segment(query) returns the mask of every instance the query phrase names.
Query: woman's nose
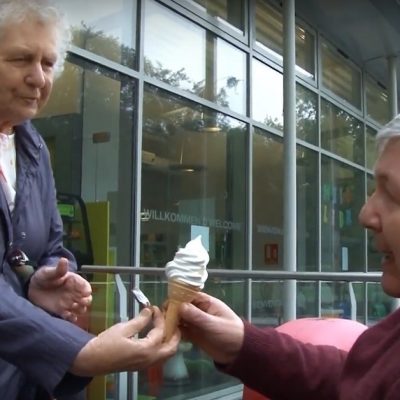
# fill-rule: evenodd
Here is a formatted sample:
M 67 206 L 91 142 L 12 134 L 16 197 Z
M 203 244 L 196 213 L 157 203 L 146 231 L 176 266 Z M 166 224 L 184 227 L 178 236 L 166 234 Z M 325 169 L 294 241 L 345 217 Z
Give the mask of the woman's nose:
M 33 64 L 29 70 L 28 74 L 26 78 L 27 83 L 36 87 L 41 88 L 44 86 L 46 81 L 45 74 L 42 67 L 41 63 L 37 63 Z

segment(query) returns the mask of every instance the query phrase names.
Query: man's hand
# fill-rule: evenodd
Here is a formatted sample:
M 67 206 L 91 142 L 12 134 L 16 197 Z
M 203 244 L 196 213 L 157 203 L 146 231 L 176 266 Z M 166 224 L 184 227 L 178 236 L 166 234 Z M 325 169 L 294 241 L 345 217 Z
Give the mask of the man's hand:
M 185 339 L 191 341 L 203 350 L 215 361 L 222 364 L 229 364 L 236 358 L 242 346 L 244 335 L 244 325 L 242 320 L 223 302 L 215 298 L 204 293 L 199 293 L 191 304 L 185 303 L 181 305 L 180 310 L 181 324 L 180 328 Z
M 33 275 L 30 282 L 28 290 L 28 299 L 34 304 L 51 313 L 58 315 L 63 318 L 72 322 L 76 321 L 78 315 L 85 313 L 92 300 L 92 291 L 90 283 L 78 274 L 68 270 L 68 260 L 65 258 L 61 258 L 55 267 L 44 266 L 38 269 Z
M 126 371 L 135 371 L 143 369 L 153 364 L 161 362 L 175 354 L 180 338 L 180 334 L 178 330 L 174 335 L 169 342 L 163 342 L 165 325 L 163 316 L 158 307 L 153 306 L 143 309 L 136 318 L 126 322 L 119 323 L 104 331 L 87 343 L 78 354 L 70 370 L 73 374 L 81 376 L 92 376 L 108 374 L 113 372 Z M 153 320 L 154 327 L 148 332 L 146 337 L 142 338 L 135 338 L 136 334 L 144 329 Z

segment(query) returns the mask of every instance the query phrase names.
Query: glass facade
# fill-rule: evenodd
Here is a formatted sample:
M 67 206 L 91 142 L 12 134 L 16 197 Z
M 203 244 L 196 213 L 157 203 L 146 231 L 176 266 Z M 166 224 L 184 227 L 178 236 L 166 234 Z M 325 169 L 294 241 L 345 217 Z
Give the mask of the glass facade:
M 154 87 L 146 86 L 144 96 L 142 158 L 141 234 L 141 266 L 164 266 L 174 255 L 178 245 L 183 247 L 190 238 L 202 233 L 204 243 L 209 252 L 211 268 L 242 268 L 245 262 L 245 241 L 246 223 L 245 219 L 246 189 L 246 126 L 242 122 L 200 106 Z
M 283 166 L 282 162 L 283 152 L 283 147 L 281 138 L 260 129 L 255 129 L 253 137 L 253 166 L 252 171 L 253 185 L 257 190 L 257 196 L 253 196 L 253 239 L 252 243 L 253 261 L 253 269 L 283 269 Z
M 78 0 L 72 0 L 68 1 L 60 0 L 55 0 L 66 13 L 70 22 L 72 30 L 72 44 L 115 62 L 133 68 L 136 61 L 137 9 L 137 2 L 134 0 L 127 1 L 117 0 L 110 2 L 106 0 L 92 1 L 88 1 L 84 3 Z
M 225 24 L 239 32 L 243 34 L 245 25 L 245 0 L 238 0 L 234 1 L 224 0 L 185 0 L 189 3 L 193 3 L 197 6 L 201 13 L 203 13 L 213 18 L 217 22 Z
M 252 59 L 252 73 L 253 77 L 252 90 L 252 118 L 256 121 L 281 131 L 283 130 L 283 77 L 281 73 L 256 59 Z M 273 96 L 268 96 L 267 93 L 273 93 Z
M 390 119 L 389 106 L 388 92 L 384 86 L 367 75 L 365 81 L 366 103 L 366 107 L 367 115 L 382 125 Z
M 198 96 L 214 102 L 239 113 L 245 113 L 246 97 L 246 54 L 205 29 L 195 26 L 186 19 L 177 15 L 154 1 L 150 0 L 145 2 L 144 58 L 145 66 L 145 73 L 170 85 L 190 92 Z M 166 27 L 161 32 L 159 26 Z
M 256 0 L 255 5 L 255 45 L 268 54 L 282 61 L 283 49 L 283 18 L 281 9 L 263 0 Z M 315 37 L 309 30 L 302 25 L 296 24 L 295 31 L 296 55 L 296 68 L 298 73 L 303 77 L 310 79 L 315 79 Z
M 321 53 L 321 75 L 323 87 L 327 89 L 347 102 L 351 105 L 358 109 L 361 109 L 361 71 L 347 60 L 345 55 L 341 54 L 341 52 L 326 42 L 322 40 L 320 49 Z
M 56 82 L 50 102 L 34 122 L 45 139 L 50 151 L 65 229 L 65 244 L 75 252 L 80 264 L 163 268 L 181 245 L 200 233 L 210 255 L 209 268 L 220 270 L 268 272 L 289 269 L 284 260 L 284 151 L 285 141 L 283 107 L 283 18 L 278 2 L 261 1 L 145 0 L 70 2 L 58 0 L 72 21 L 73 42 L 63 74 Z M 379 271 L 380 262 L 369 236 L 358 224 L 358 212 L 373 187 L 372 170 L 376 156 L 375 137 L 377 130 L 390 116 L 386 89 L 345 56 L 315 29 L 296 18 L 296 200 L 293 204 L 297 211 L 297 271 L 346 273 Z M 136 399 L 180 400 L 228 398 L 241 390 L 239 382 L 216 371 L 211 360 L 195 347 L 183 345 L 173 362 L 184 370 L 177 380 L 171 374 L 172 364 L 151 368 L 138 374 L 114 375 L 94 380 L 87 391 L 87 400 Z M 297 316 L 336 316 L 374 323 L 390 311 L 390 301 L 375 283 L 298 280 L 296 288 Z M 241 316 L 261 326 L 276 326 L 283 321 L 284 293 L 282 280 L 265 278 L 243 279 L 210 277 L 204 290 L 226 302 Z M 95 273 L 89 277 L 94 288 L 94 300 L 87 327 L 96 334 L 119 319 L 121 285 L 114 276 Z M 166 281 L 160 276 L 126 276 L 122 277 L 126 292 L 138 283 L 154 304 L 161 305 L 166 297 Z M 79 199 L 85 213 L 68 213 L 71 199 Z M 78 228 L 79 224 L 86 224 L 85 235 Z M 134 306 L 129 302 L 127 312 L 133 314 Z

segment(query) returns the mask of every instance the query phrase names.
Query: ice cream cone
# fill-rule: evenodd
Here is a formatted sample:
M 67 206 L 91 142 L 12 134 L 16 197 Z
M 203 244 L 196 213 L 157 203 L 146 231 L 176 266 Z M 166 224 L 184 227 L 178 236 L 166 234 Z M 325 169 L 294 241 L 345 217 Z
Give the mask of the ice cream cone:
M 177 327 L 179 322 L 178 311 L 180 304 L 184 302 L 191 302 L 194 298 L 196 294 L 200 291 L 200 288 L 177 280 L 169 280 L 168 285 L 168 307 L 166 312 L 165 321 L 165 341 L 169 341 L 175 331 Z

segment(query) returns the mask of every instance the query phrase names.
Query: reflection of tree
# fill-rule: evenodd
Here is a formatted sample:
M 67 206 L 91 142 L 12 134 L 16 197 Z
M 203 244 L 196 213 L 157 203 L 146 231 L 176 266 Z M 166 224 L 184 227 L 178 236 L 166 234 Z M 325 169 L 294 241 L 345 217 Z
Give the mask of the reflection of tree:
M 283 131 L 283 124 L 279 118 L 275 117 L 273 118 L 269 116 L 268 116 L 264 119 L 263 123 L 270 127 L 274 128 L 278 130 Z
M 186 73 L 184 67 L 177 71 L 173 71 L 169 69 L 163 67 L 161 63 L 157 62 L 154 64 L 149 60 L 145 56 L 144 63 L 144 68 L 145 74 L 156 78 L 172 86 L 176 87 L 180 87 L 183 82 L 190 82 L 190 80 Z
M 186 73 L 184 68 L 174 71 L 163 67 L 159 61 L 153 62 L 145 57 L 145 62 L 144 69 L 146 74 L 162 81 L 174 87 L 183 88 L 191 93 L 198 95 L 199 97 L 206 98 L 224 107 L 229 107 L 228 94 L 227 89 L 236 89 L 240 81 L 239 79 L 233 76 L 224 77 L 225 82 L 224 86 L 220 88 L 218 92 L 213 96 L 207 95 L 207 86 L 208 84 L 205 79 L 197 82 L 191 80 Z M 214 81 L 213 85 L 215 85 Z
M 307 91 L 298 85 L 297 87 L 296 104 L 297 130 L 297 137 L 315 144 L 317 137 L 317 111 L 315 95 L 311 92 Z
M 182 106 L 182 102 L 177 100 L 177 96 L 164 96 L 161 101 L 163 90 L 155 88 L 152 96 L 145 96 L 144 101 L 146 109 L 151 111 L 144 122 L 150 132 L 156 127 L 159 133 L 168 133 L 175 132 L 178 126 L 195 131 L 203 129 L 208 126 L 217 126 L 221 129 L 227 128 L 229 124 L 224 114 L 208 111 L 207 113 L 206 108 L 194 105 L 192 107 Z M 96 29 L 81 22 L 81 25 L 73 28 L 73 43 L 77 46 L 129 67 L 134 67 L 136 60 L 135 50 L 120 42 L 119 38 L 107 34 L 101 30 Z M 184 68 L 173 70 L 165 67 L 159 62 L 150 60 L 144 57 L 144 73 L 173 87 L 181 88 L 206 99 L 206 79 L 196 82 L 190 79 Z M 234 76 L 228 76 L 224 78 L 225 83 L 212 98 L 207 99 L 225 107 L 229 107 L 228 91 L 237 88 L 240 80 Z M 121 85 L 121 110 L 132 113 L 134 106 L 133 99 L 124 94 L 124 90 L 130 92 L 130 85 Z M 92 72 L 101 74 L 102 70 L 98 67 L 93 67 Z M 105 103 L 112 98 L 104 99 Z
M 232 128 L 232 120 L 224 114 L 213 111 L 198 104 L 190 102 L 181 98 L 180 96 L 168 93 L 159 88 L 147 85 L 146 94 L 143 99 L 145 112 L 143 123 L 145 131 L 150 134 L 165 135 L 175 135 L 186 131 L 201 132 L 209 129 L 216 128 L 221 131 L 226 131 Z
M 72 29 L 72 41 L 75 45 L 92 52 L 105 57 L 113 61 L 118 62 L 124 65 L 133 66 L 135 61 L 135 49 L 132 48 L 125 45 L 120 42 L 119 38 L 106 34 L 101 30 L 97 30 L 93 27 L 87 25 L 82 21 L 80 26 L 74 27 Z
M 322 145 L 326 147 L 330 150 L 342 156 L 358 163 L 364 163 L 364 139 L 362 125 L 360 121 L 343 110 L 324 100 L 321 105 L 321 131 Z

